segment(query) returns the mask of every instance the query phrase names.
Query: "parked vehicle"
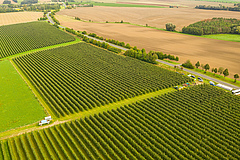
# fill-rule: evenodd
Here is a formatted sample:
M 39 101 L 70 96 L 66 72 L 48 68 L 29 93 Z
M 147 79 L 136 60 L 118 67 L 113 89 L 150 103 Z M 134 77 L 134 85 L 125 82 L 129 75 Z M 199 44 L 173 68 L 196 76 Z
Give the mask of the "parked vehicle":
M 210 85 L 215 86 L 215 83 L 211 81 L 210 82 L 209 81 Z
M 190 76 L 193 78 L 195 78 L 195 76 L 193 75 Z
M 201 82 L 203 82 L 203 79 L 199 77 L 198 76 L 198 81 Z
M 216 86 L 227 90 L 232 91 L 234 89 L 232 88 L 221 84 L 217 84 Z
M 232 90 L 232 94 L 236 95 L 240 95 L 240 89 L 236 89 L 238 90 Z

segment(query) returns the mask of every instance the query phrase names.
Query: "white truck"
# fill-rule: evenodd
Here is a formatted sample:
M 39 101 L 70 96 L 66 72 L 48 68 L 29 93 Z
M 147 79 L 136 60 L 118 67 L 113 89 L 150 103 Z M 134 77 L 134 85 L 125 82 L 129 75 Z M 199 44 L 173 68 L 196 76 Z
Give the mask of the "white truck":
M 45 117 L 45 119 L 40 121 L 39 124 L 39 126 L 42 126 L 44 124 L 49 124 L 52 119 L 51 116 L 47 116 L 49 117 Z
M 240 89 L 236 89 L 238 90 L 232 90 L 232 94 L 236 95 L 240 95 Z
M 220 84 L 217 84 L 216 86 L 227 90 L 230 91 L 234 90 L 233 89 L 233 88 Z

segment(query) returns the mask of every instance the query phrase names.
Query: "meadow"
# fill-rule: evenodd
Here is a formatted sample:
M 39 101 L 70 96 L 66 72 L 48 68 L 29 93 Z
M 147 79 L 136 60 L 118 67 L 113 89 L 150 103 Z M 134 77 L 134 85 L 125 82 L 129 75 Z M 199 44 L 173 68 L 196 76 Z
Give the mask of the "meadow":
M 215 34 L 213 35 L 204 35 L 200 37 L 202 37 L 214 39 L 220 40 L 231 41 L 236 42 L 240 42 L 240 35 L 236 34 Z
M 38 89 L 45 98 L 56 115 L 58 117 L 64 116 L 108 104 L 147 93 L 152 92 L 190 81 L 189 78 L 147 63 L 128 57 L 124 57 L 113 53 L 90 45 L 85 43 L 79 43 L 73 45 L 42 51 L 41 51 L 15 58 L 13 60 Z
M 0 61 L 0 115 L 1 119 L 0 128 L 0 132 L 1 132 L 21 126 L 22 126 L 36 122 L 42 119 L 46 115 L 43 108 L 39 103 L 37 99 L 31 91 L 27 85 L 14 68 L 11 63 L 7 60 L 3 61 Z
M 30 22 L 28 23 L 16 24 L 12 25 L 0 26 L 0 33 L 1 37 L 0 42 L 0 59 L 6 57 L 17 54 L 23 52 L 35 49 L 49 46 L 68 42 L 73 41 L 76 39 L 72 36 L 60 30 L 53 26 L 52 26 L 45 22 Z
M 173 92 L 156 97 L 147 99 L 116 109 L 57 125 L 45 129 L 24 134 L 1 141 L 0 154 L 0 158 L 10 159 L 14 157 L 18 159 L 111 159 L 123 160 L 128 159 L 135 160 L 146 159 L 150 160 L 159 159 L 236 159 L 240 159 L 239 140 L 239 109 L 240 98 L 224 91 L 208 85 L 198 85 L 191 88 Z

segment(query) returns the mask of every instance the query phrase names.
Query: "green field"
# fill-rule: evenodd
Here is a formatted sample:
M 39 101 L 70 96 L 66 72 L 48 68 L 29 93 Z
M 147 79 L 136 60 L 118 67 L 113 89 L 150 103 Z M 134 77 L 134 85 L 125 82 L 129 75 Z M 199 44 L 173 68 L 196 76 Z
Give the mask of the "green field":
M 204 35 L 200 37 L 202 37 L 214 39 L 223 40 L 227 41 L 240 42 L 240 35 L 238 34 L 217 34 L 213 35 Z
M 56 114 L 57 117 L 64 116 L 81 111 L 91 109 L 95 107 L 100 106 L 136 96 L 170 87 L 175 85 L 184 83 L 191 80 L 187 76 L 183 76 L 144 62 L 128 57 L 124 57 L 113 53 L 90 45 L 85 43 L 81 43 L 44 51 L 37 52 L 12 59 L 27 76 L 43 95 L 49 104 L 51 108 Z
M 200 159 L 240 159 L 240 154 L 239 145 L 240 140 L 239 136 L 240 110 L 240 97 L 232 95 L 224 91 L 208 85 L 201 85 L 179 91 L 168 93 L 155 98 L 146 99 L 124 107 L 94 115 L 41 130 L 27 133 L 20 136 L 7 139 L 1 142 L 0 153 L 0 159 L 4 158 L 9 159 L 13 158 L 20 159 L 68 159 L 72 160 L 79 159 L 106 159 L 123 160 L 127 159 L 136 160 L 147 159 L 145 160 L 168 159 Z
M 49 46 L 68 42 L 73 41 L 76 39 L 72 36 L 66 33 L 47 23 L 43 22 L 31 22 L 29 23 L 16 24 L 12 25 L 0 26 L 0 59 L 6 57 L 20 53 L 35 49 Z
M 43 107 L 41 107 L 36 98 L 34 95 L 20 76 L 9 61 L 5 60 L 6 61 L 0 61 L 0 115 L 1 119 L 0 128 L 0 132 L 21 126 L 22 126 L 36 122 L 41 119 L 44 118 L 45 115 Z

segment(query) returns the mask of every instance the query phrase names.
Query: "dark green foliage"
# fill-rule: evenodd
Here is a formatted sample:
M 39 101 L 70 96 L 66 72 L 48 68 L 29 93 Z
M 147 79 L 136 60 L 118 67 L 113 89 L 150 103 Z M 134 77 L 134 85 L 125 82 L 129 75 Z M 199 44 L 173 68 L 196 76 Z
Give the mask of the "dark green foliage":
M 191 34 L 195 35 L 199 35 L 199 36 L 203 35 L 203 30 L 201 28 L 193 27 L 183 27 L 182 30 L 183 33 Z
M 166 30 L 169 31 L 175 31 L 176 26 L 171 23 L 167 23 L 166 26 Z
M 123 160 L 127 159 L 136 160 L 144 159 L 149 160 L 165 160 L 176 159 L 183 160 L 188 159 L 193 160 L 197 159 L 201 160 L 220 159 L 240 159 L 239 143 L 240 139 L 238 135 L 240 131 L 239 124 L 240 97 L 208 85 L 200 85 L 191 88 L 173 92 L 156 97 L 137 102 L 132 104 L 84 118 L 61 124 L 41 130 L 28 133 L 1 141 L 0 151 L 0 157 L 7 159 L 35 159 L 35 157 L 42 159 L 90 159 Z
M 103 40 L 103 37 L 101 37 L 97 35 L 95 33 L 91 33 L 87 35 L 98 39 Z
M 57 29 L 54 27 L 44 22 L 32 22 L 30 23 L 17 24 L 11 25 L 1 26 L 0 29 L 1 36 L 0 41 L 0 58 L 2 58 L 10 56 L 19 53 L 35 49 L 44 47 L 58 44 L 73 41 L 76 39 L 74 37 Z
M 190 61 L 191 60 L 187 60 L 186 62 L 182 64 L 182 66 L 187 68 L 194 69 L 194 67 Z
M 182 32 L 184 33 L 196 35 L 201 35 L 220 34 L 239 34 L 240 32 L 240 22 L 239 20 L 230 18 L 231 19 L 223 18 L 213 18 L 209 20 L 200 21 L 193 24 L 188 25 L 190 26 L 184 27 L 182 28 Z
M 197 69 L 200 65 L 200 62 L 199 61 L 195 64 L 195 65 Z
M 207 5 L 209 6 L 203 5 L 201 5 L 194 7 L 198 9 L 215 10 L 220 10 L 231 11 L 235 11 L 239 12 L 240 10 L 240 5 L 238 4 L 234 4 L 234 7 L 222 6 L 221 4 L 218 6 L 213 6 Z
M 64 116 L 73 113 L 89 109 L 133 96 L 138 95 L 144 91 L 153 91 L 159 88 L 167 88 L 190 80 L 189 78 L 161 68 L 156 66 L 145 63 L 128 57 L 124 57 L 95 47 L 85 43 L 81 43 L 73 45 L 44 51 L 41 51 L 30 54 L 14 59 L 14 61 L 30 79 L 33 84 L 37 87 L 39 91 L 47 101 L 57 116 Z
M 228 69 L 225 69 L 223 72 L 224 77 L 228 76 L 229 74 Z
M 204 65 L 205 72 L 206 74 L 206 71 L 210 69 L 210 68 L 209 64 L 205 64 L 207 65 Z
M 4 0 L 3 3 L 4 4 L 11 4 L 11 1 L 7 0 Z
M 38 0 L 23 0 L 21 3 L 21 5 L 26 4 L 31 4 L 38 3 Z
M 234 75 L 235 82 L 237 81 L 235 80 L 239 78 L 239 75 L 237 74 Z

